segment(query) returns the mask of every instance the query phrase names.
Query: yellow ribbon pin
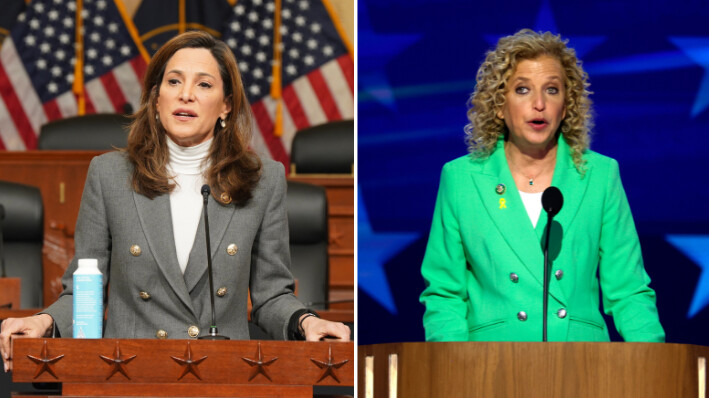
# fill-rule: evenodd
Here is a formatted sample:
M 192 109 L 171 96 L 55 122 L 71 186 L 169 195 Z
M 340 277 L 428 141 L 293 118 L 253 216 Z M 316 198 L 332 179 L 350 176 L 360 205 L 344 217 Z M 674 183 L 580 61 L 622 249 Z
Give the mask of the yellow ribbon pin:
M 505 209 L 507 208 L 506 204 L 506 200 L 504 198 L 500 198 L 499 200 L 500 206 L 499 208 L 501 209 Z

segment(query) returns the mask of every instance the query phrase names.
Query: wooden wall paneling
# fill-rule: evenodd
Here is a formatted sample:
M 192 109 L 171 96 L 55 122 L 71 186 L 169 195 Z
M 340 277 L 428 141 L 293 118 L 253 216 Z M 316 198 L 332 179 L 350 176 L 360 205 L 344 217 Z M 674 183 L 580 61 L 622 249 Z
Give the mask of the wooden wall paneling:
M 21 279 L 13 277 L 6 277 L 4 278 L 0 278 L 0 309 L 7 309 L 5 310 L 18 309 L 20 306 L 20 298 L 21 300 L 20 287 Z

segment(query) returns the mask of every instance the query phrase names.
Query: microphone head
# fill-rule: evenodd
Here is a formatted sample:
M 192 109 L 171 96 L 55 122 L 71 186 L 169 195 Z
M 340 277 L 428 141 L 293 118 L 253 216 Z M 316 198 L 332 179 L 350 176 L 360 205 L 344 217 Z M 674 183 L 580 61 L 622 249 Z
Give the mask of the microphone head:
M 543 192 L 541 202 L 542 200 L 542 207 L 548 214 L 551 217 L 555 216 L 561 209 L 563 205 L 563 196 L 558 188 L 550 186 Z
M 201 188 L 201 194 L 204 196 L 208 196 L 211 192 L 210 188 L 208 184 L 204 184 Z

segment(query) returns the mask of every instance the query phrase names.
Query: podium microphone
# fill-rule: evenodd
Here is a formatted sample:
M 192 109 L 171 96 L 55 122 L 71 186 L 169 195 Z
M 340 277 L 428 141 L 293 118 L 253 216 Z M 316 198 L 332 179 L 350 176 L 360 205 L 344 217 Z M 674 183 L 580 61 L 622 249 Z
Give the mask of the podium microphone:
M 2 222 L 5 217 L 5 210 L 4 206 L 0 203 L 0 277 L 4 278 L 7 276 L 6 273 L 4 254 L 4 244 L 2 226 Z
M 208 210 L 207 212 L 208 199 L 211 191 L 209 185 L 206 184 L 201 187 L 201 193 L 203 197 L 203 212 L 205 224 L 205 229 L 207 252 L 209 286 L 211 305 L 211 323 L 209 333 L 210 334 L 201 336 L 198 339 L 213 340 L 229 340 L 229 337 L 220 335 L 218 334 L 218 330 L 216 324 L 216 320 L 214 298 L 214 294 L 213 275 L 211 253 L 210 234 L 208 220 Z
M 560 211 L 563 205 L 563 197 L 559 189 L 553 186 L 550 186 L 543 192 L 541 200 L 542 202 L 542 206 L 548 217 L 546 228 L 546 235 L 543 253 L 544 253 L 544 270 L 543 293 L 543 342 L 547 341 L 548 304 L 550 268 L 548 255 L 549 243 L 549 239 L 553 217 Z

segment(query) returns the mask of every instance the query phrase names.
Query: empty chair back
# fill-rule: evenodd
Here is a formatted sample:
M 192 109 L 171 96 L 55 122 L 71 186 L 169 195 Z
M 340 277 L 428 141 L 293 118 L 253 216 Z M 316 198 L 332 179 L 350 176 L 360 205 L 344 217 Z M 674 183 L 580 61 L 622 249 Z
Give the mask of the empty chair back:
M 21 277 L 21 308 L 38 308 L 43 306 L 42 297 L 43 272 L 42 268 L 43 222 L 43 205 L 40 190 L 36 187 L 15 183 L 0 181 L 0 203 L 3 207 L 5 215 L 0 224 L 2 230 L 5 264 L 7 277 Z
M 316 310 L 327 308 L 329 278 L 328 277 L 329 262 L 328 257 L 328 213 L 327 200 L 324 187 L 298 182 L 288 181 L 287 204 L 291 258 L 291 269 L 294 276 L 298 281 L 298 298 L 308 306 Z
M 354 120 L 346 120 L 323 124 L 299 131 L 293 139 L 291 151 L 291 175 L 304 174 L 352 174 L 354 161 Z
M 110 150 L 114 147 L 123 148 L 127 146 L 128 128 L 131 119 L 121 114 L 91 114 L 52 121 L 42 126 L 40 130 L 38 149 L 43 150 Z

